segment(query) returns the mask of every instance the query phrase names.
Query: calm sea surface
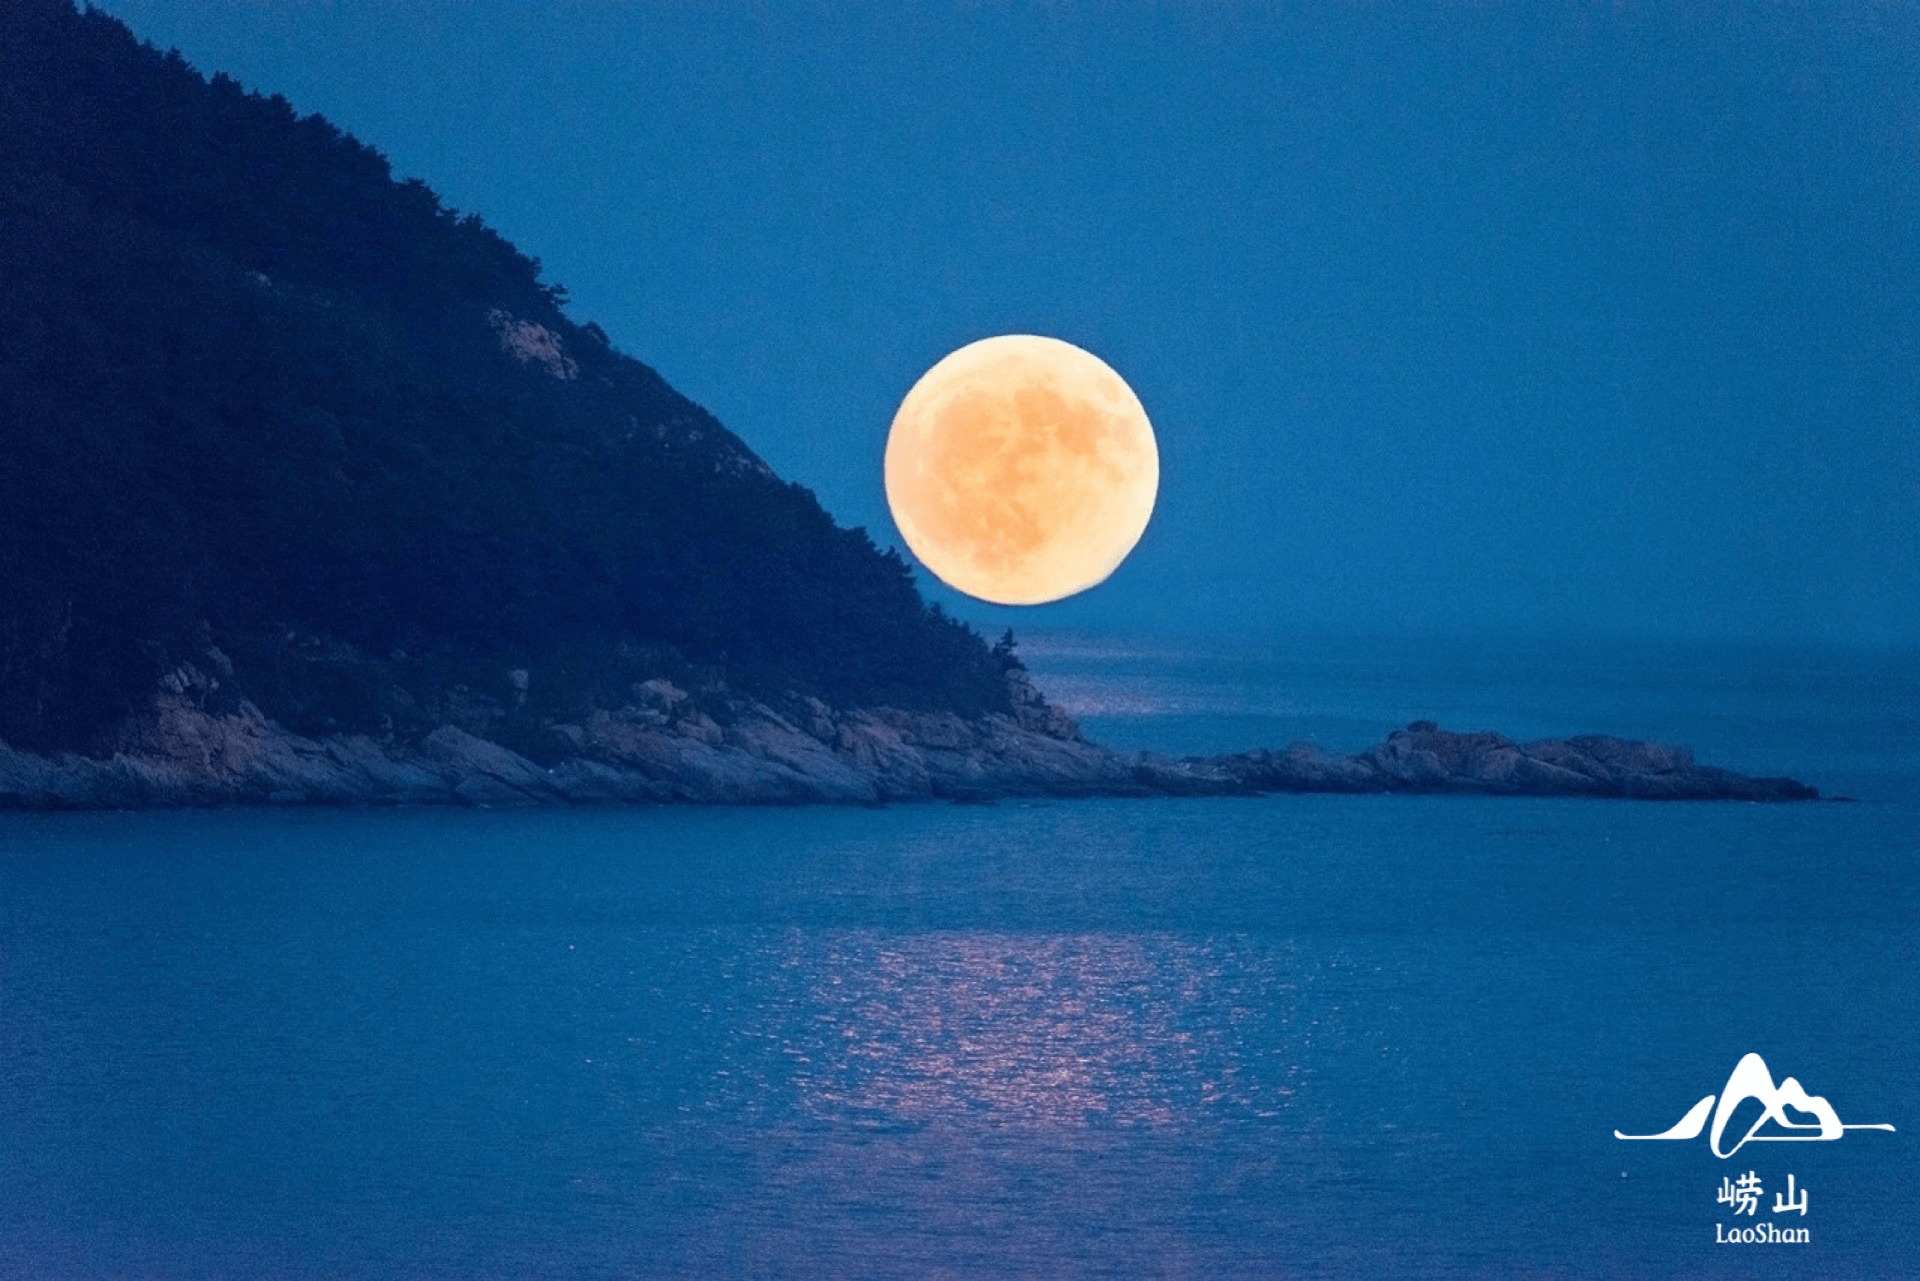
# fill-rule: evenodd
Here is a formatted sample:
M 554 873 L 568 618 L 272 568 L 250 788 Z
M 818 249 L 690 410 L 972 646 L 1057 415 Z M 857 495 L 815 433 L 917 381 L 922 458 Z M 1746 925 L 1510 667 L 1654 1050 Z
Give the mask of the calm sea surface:
M 1212 658 L 1058 639 L 1028 648 L 1035 672 L 1104 742 L 1185 752 L 1315 739 L 1352 750 L 1413 716 L 1527 736 L 1596 730 L 1687 742 L 1715 763 L 1795 775 L 1861 803 L 1771 807 L 1513 799 L 1341 797 L 924 805 L 875 810 L 323 811 L 0 816 L 0 1277 L 195 1277 L 1920 1275 L 1920 661 L 1914 654 L 1521 649 L 1502 654 L 1329 647 Z M 1611 1134 L 1669 1127 L 1753 1050 L 1853 1122 L 1894 1122 L 1832 1143 L 1753 1143 L 1725 1161 L 1695 1142 L 1622 1143 Z M 1808 1245 L 1715 1245 L 1717 1226 L 1809 1228 Z M 1753 1216 L 1715 1202 L 1722 1180 L 1753 1171 L 1765 1189 Z M 1771 1209 L 1793 1174 L 1807 1214 Z

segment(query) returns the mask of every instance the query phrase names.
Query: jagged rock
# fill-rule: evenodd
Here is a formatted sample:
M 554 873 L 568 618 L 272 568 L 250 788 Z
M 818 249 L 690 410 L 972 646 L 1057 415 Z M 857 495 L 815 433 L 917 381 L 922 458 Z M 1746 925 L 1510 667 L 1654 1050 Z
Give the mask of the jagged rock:
M 578 803 L 611 802 L 663 802 L 675 799 L 672 789 L 668 785 L 631 770 L 625 770 L 597 761 L 577 758 L 565 761 L 550 771 L 550 781 L 556 792 L 570 801 Z
M 112 751 L 212 780 L 242 774 L 260 751 L 270 723 L 249 703 L 241 703 L 237 712 L 227 715 L 211 715 L 204 710 L 205 698 L 217 688 L 218 682 L 190 664 L 184 664 L 162 677 L 150 713 L 128 719 L 108 741 Z
M 816 738 L 803 732 L 766 708 L 757 708 L 758 716 L 736 723 L 726 734 L 726 744 L 749 756 L 786 767 L 806 781 L 815 795 L 808 798 L 826 801 L 865 803 L 881 799 L 877 783 Z
M 554 724 L 546 727 L 545 733 L 559 751 L 568 756 L 581 758 L 586 752 L 588 741 L 587 731 L 581 726 L 570 724 Z
M 386 750 L 366 736 L 327 739 L 325 750 L 330 760 L 367 801 L 379 803 L 433 803 L 450 800 L 451 792 L 443 774 L 410 757 Z
M 824 743 L 831 744 L 835 741 L 837 732 L 832 710 L 818 698 L 808 697 L 803 700 L 802 704 L 806 712 L 805 727 L 809 733 Z
M 835 750 L 844 754 L 857 769 L 874 779 L 882 797 L 888 799 L 911 799 L 928 797 L 933 794 L 933 780 L 925 757 L 906 742 L 897 730 L 865 712 L 858 712 L 843 720 L 838 732 Z
M 639 707 L 657 712 L 664 716 L 671 716 L 679 705 L 688 699 L 689 695 L 668 681 L 655 678 L 634 685 L 631 691 Z
M 1033 684 L 1025 671 L 1017 667 L 1007 670 L 1006 679 L 1015 721 L 1023 728 L 1051 738 L 1081 740 L 1080 729 L 1063 709 L 1049 703 Z
M 718 804 L 860 804 L 934 798 L 978 800 L 1017 795 L 1203 796 L 1301 792 L 1450 792 L 1669 799 L 1808 800 L 1819 793 L 1791 779 L 1750 777 L 1697 764 L 1684 748 L 1598 736 L 1518 744 L 1496 733 L 1457 734 L 1420 722 L 1360 754 L 1347 757 L 1299 742 L 1285 750 L 1175 759 L 1148 753 L 1121 755 L 1087 742 L 1070 722 L 1047 733 L 1017 715 L 989 715 L 971 723 L 949 713 L 879 708 L 843 712 L 806 704 L 805 728 L 761 703 L 736 704 L 725 729 L 669 685 L 646 696 L 674 711 L 673 721 L 600 711 L 585 725 L 553 725 L 545 733 L 562 758 L 550 769 L 455 724 L 442 725 L 411 747 L 358 735 L 311 740 L 275 725 L 248 703 L 218 714 L 201 706 L 215 678 L 186 666 L 170 672 L 149 710 L 122 727 L 106 756 L 38 755 L 0 746 L 0 807 L 45 809 L 266 803 L 518 805 L 660 801 Z
M 1379 786 L 1378 779 L 1362 760 L 1356 757 L 1338 756 L 1326 752 L 1315 743 L 1297 742 L 1271 762 L 1278 772 L 1275 776 L 1303 790 L 1348 791 L 1376 790 Z
M 905 743 L 920 747 L 963 752 L 975 744 L 975 735 L 970 724 L 952 712 L 911 712 L 882 707 L 870 710 L 869 715 L 895 731 Z
M 423 755 L 447 769 L 455 796 L 475 804 L 521 804 L 558 799 L 545 771 L 523 757 L 503 747 L 470 734 L 453 725 L 445 725 L 423 739 L 420 746 Z

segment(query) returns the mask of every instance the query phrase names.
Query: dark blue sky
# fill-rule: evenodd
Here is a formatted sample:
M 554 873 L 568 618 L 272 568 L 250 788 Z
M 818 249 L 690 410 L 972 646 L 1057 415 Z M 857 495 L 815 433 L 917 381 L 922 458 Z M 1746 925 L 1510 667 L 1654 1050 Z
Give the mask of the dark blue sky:
M 1161 504 L 1141 546 L 1109 583 L 1074 601 L 1029 611 L 961 610 L 984 625 L 1131 632 L 1375 631 L 1569 633 L 1920 643 L 1920 9 L 1911 5 L 1549 6 L 995 6 L 411 4 L 112 0 L 138 35 L 334 120 L 541 259 L 588 319 L 712 411 L 840 518 L 897 545 L 881 491 L 881 454 L 892 411 L 918 374 L 952 347 L 999 331 L 1050 333 L 1094 350 L 1130 380 L 1154 419 L 1162 450 Z

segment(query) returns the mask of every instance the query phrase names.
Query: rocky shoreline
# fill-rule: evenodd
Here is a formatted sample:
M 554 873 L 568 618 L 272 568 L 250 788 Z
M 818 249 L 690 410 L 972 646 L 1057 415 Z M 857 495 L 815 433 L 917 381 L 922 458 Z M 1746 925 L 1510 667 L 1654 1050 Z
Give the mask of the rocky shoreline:
M 1208 796 L 1319 792 L 1392 792 L 1615 797 L 1632 799 L 1786 801 L 1818 799 L 1818 790 L 1788 778 L 1756 778 L 1695 763 L 1687 749 L 1597 735 L 1519 744 L 1493 732 L 1457 734 L 1420 721 L 1355 756 L 1329 753 L 1309 743 L 1231 755 L 1175 759 L 1149 753 L 1117 753 L 1086 740 L 1072 721 L 1014 673 L 1013 712 L 967 721 L 954 714 L 881 708 L 838 710 L 808 698 L 794 716 L 753 701 L 735 700 L 724 725 L 665 680 L 634 687 L 634 703 L 544 730 L 545 763 L 449 723 L 405 743 L 356 734 L 306 738 L 273 723 L 249 703 L 221 714 L 207 711 L 190 667 L 164 681 L 151 711 L 124 730 L 111 752 L 38 754 L 0 746 L 0 809 L 83 809 L 247 804 L 520 806 L 628 802 L 719 804 L 871 804 L 936 799 L 981 801 L 1020 796 Z

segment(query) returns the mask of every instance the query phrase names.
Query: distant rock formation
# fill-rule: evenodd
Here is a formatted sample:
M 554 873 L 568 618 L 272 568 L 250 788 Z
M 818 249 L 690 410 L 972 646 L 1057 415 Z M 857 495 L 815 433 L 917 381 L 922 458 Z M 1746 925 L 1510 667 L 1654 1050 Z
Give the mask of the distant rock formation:
M 1818 789 L 1789 778 L 1758 778 L 1696 763 L 1686 748 L 1594 735 L 1519 744 L 1495 732 L 1455 733 L 1423 720 L 1390 734 L 1385 742 L 1352 756 L 1328 754 L 1309 743 L 1297 743 L 1280 754 L 1267 751 L 1166 763 L 1196 781 L 1198 791 L 1235 781 L 1251 792 L 1347 791 L 1436 792 L 1511 795 L 1579 795 L 1635 799 L 1785 801 L 1818 799 Z
M 486 313 L 488 321 L 498 335 L 502 349 L 523 364 L 534 363 L 557 380 L 568 381 L 576 379 L 579 373 L 578 363 L 566 353 L 564 339 L 552 330 L 535 322 L 516 318 L 503 309 L 493 308 Z
M 1039 697 L 1019 668 L 1008 672 L 1014 712 L 967 720 L 953 713 L 834 708 L 807 698 L 790 715 L 748 698 L 727 699 L 720 720 L 685 691 L 661 679 L 634 686 L 631 703 L 546 729 L 548 765 L 449 723 L 409 743 L 356 734 L 311 738 L 272 723 L 249 703 L 219 714 L 204 709 L 217 676 L 186 665 L 164 679 L 149 713 L 129 721 L 107 755 L 35 754 L 0 746 L 0 808 L 58 809 L 247 804 L 451 804 L 501 806 L 626 802 L 729 804 L 864 804 L 933 799 L 980 801 L 1016 796 L 1208 796 L 1303 792 L 1402 792 L 1596 796 L 1640 799 L 1785 801 L 1817 799 L 1816 789 L 1786 778 L 1756 778 L 1696 764 L 1686 749 L 1599 736 L 1518 744 L 1496 733 L 1457 734 L 1420 721 L 1359 755 L 1337 755 L 1300 742 L 1283 751 L 1186 758 L 1117 753 L 1087 741 L 1068 717 Z

